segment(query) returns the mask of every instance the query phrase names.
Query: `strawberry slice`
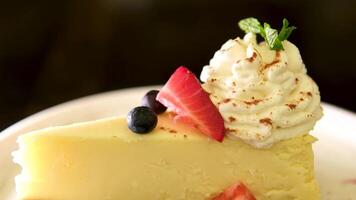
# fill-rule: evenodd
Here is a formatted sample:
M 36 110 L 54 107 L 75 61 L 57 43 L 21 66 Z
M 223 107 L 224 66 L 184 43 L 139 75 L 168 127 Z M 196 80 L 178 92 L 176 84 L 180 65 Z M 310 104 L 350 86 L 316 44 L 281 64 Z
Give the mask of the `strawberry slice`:
M 177 69 L 157 95 L 157 100 L 161 103 L 175 112 L 182 118 L 189 118 L 196 128 L 200 130 L 203 133 L 216 140 L 221 142 L 223 140 L 225 131 L 223 118 L 215 106 L 210 99 L 208 94 L 203 90 L 199 81 L 194 74 L 184 67 L 182 66 Z
M 239 182 L 235 184 L 226 189 L 226 190 L 211 200 L 256 200 L 256 199 L 253 195 L 243 183 Z

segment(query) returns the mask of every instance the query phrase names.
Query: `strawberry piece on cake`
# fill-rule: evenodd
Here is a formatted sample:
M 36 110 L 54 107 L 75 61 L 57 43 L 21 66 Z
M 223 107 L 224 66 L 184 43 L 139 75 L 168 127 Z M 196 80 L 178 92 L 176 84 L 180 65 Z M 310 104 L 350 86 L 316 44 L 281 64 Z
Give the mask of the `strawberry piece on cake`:
M 226 190 L 211 200 L 256 200 L 256 199 L 253 195 L 243 183 L 239 182 L 235 184 L 226 189 Z
M 215 106 L 210 99 L 208 94 L 203 90 L 199 81 L 194 74 L 185 67 L 181 66 L 175 71 L 168 81 L 160 91 L 157 96 L 157 100 L 167 107 L 171 109 L 175 112 L 180 116 L 185 118 L 189 118 L 196 128 L 206 135 L 216 140 L 221 142 L 223 140 L 225 131 L 224 125 L 224 121 L 221 115 L 218 110 Z

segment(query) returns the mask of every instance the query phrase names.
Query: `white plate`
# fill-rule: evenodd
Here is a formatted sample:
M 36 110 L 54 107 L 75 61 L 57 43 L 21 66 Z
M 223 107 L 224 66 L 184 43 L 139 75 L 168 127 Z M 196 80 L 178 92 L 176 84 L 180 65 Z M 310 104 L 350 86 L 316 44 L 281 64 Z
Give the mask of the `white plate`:
M 140 104 L 140 100 L 144 93 L 154 87 L 144 87 L 121 90 L 90 96 L 59 105 L 43 111 L 29 117 L 17 123 L 0 133 L 0 200 L 14 200 L 14 184 L 13 179 L 20 169 L 12 162 L 11 152 L 17 148 L 16 139 L 18 136 L 31 130 L 37 129 L 50 126 L 67 124 L 75 122 L 91 120 L 116 115 L 125 115 L 130 108 Z M 325 103 L 323 105 L 325 115 L 312 133 L 320 140 L 314 144 L 316 169 L 317 178 L 320 184 L 323 200 L 356 200 L 356 114 L 347 111 Z

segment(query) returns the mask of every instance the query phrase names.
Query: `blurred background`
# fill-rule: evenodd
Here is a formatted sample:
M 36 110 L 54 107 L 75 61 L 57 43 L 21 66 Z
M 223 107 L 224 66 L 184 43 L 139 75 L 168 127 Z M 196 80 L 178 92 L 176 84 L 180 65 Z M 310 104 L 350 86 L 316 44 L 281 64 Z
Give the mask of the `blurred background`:
M 310 74 L 319 85 L 322 95 L 322 100 L 351 110 L 356 111 L 356 28 L 356 1 L 346 0 L 297 0 L 293 1 L 277 0 L 214 1 L 196 0 L 172 0 L 168 1 L 148 0 L 39 0 L 29 1 L 20 0 L 16 1 L 2 1 L 0 10 L 0 130 L 29 115 L 51 106 L 76 98 L 100 92 L 135 86 L 163 84 L 178 65 L 186 65 L 197 74 L 226 40 L 244 35 L 237 27 L 238 20 L 246 17 L 253 16 L 270 23 L 273 27 L 279 27 L 284 16 L 298 28 L 289 39 L 298 46 Z

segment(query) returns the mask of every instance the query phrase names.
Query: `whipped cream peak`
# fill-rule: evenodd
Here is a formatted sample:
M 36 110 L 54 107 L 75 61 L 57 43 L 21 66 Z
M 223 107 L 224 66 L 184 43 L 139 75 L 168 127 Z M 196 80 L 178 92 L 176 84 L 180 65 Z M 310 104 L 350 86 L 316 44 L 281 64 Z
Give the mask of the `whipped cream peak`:
M 247 33 L 243 39 L 237 38 L 233 40 L 229 40 L 215 53 L 208 66 L 203 67 L 200 79 L 204 82 L 203 87 L 210 95 L 211 100 L 217 106 L 225 121 L 225 127 L 227 128 L 228 136 L 241 139 L 257 148 L 267 147 L 278 141 L 306 134 L 313 128 L 317 120 L 321 118 L 322 114 L 322 110 L 320 104 L 320 95 L 318 87 L 315 83 L 306 73 L 306 69 L 298 49 L 295 45 L 286 40 L 282 42 L 285 50 L 281 51 L 271 50 L 265 42 L 258 44 L 256 39 L 256 35 L 252 33 Z

